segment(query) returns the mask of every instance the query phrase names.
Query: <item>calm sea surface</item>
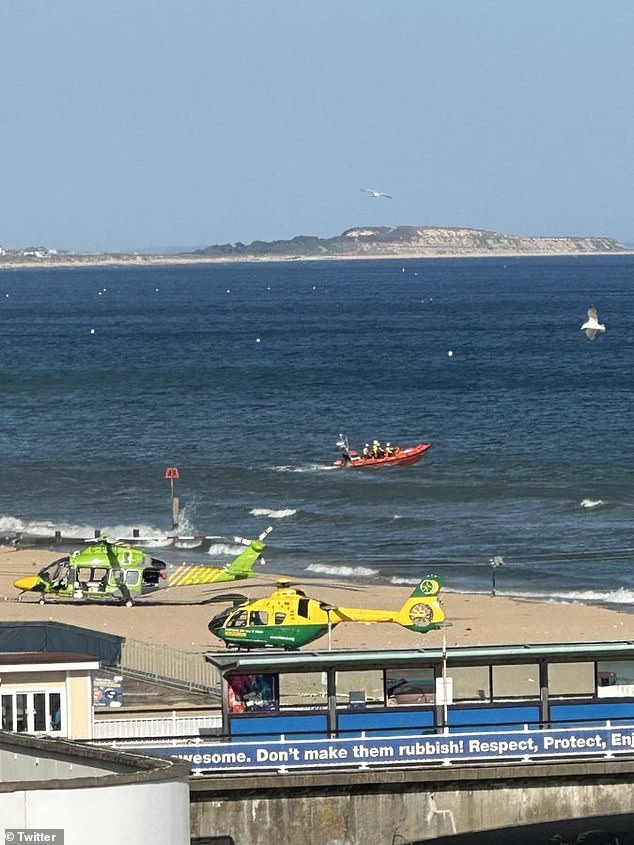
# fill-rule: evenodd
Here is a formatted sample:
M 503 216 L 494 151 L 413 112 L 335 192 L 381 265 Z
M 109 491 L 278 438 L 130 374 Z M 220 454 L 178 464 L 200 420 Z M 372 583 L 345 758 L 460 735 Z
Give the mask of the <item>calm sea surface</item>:
M 0 375 L 3 393 L 0 423 L 0 535 L 19 531 L 92 536 L 95 527 L 125 537 L 136 527 L 144 537 L 173 535 L 167 466 L 180 469 L 175 489 L 183 507 L 179 533 L 219 535 L 203 558 L 217 564 L 231 555 L 233 534 L 252 535 L 273 524 L 267 558 L 271 571 L 405 583 L 432 571 L 444 575 L 447 590 L 490 590 L 494 556 L 505 562 L 495 570 L 498 593 L 609 603 L 628 608 L 634 599 L 634 256 L 404 261 L 301 262 L 146 268 L 0 271 Z M 374 437 L 404 446 L 426 440 L 433 446 L 420 465 L 374 472 L 333 470 L 340 431 L 358 448 Z M 579 329 L 589 305 L 596 305 L 609 329 L 592 344 Z M 200 560 L 201 551 L 170 550 L 164 556 Z

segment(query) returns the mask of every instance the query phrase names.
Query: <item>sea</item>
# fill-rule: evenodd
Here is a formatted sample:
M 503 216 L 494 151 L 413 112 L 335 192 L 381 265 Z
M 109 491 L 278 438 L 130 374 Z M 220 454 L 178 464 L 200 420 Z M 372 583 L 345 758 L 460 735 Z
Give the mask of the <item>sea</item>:
M 165 560 L 223 564 L 238 550 L 234 537 L 253 537 L 272 525 L 265 555 L 267 570 L 298 580 L 412 584 L 427 574 L 440 575 L 446 591 L 469 591 L 611 606 L 630 611 L 634 597 L 634 255 L 457 259 L 310 261 L 0 270 L 0 375 L 3 395 L 0 422 L 0 536 L 7 543 L 27 535 L 45 546 L 54 535 L 89 539 L 97 530 L 118 538 L 137 535 Z M 419 465 L 351 471 L 333 467 L 342 433 L 357 450 L 374 438 L 404 447 L 425 441 L 432 445 Z M 608 328 L 591 343 L 580 328 L 593 304 Z

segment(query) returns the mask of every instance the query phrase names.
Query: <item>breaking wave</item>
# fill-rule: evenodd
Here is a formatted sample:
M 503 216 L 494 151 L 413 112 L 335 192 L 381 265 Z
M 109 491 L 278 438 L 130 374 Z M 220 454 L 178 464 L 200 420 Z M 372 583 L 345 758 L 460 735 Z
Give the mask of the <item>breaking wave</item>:
M 305 570 L 321 575 L 327 575 L 337 577 L 354 579 L 357 578 L 372 578 L 379 574 L 378 570 L 360 566 L 354 566 L 330 564 L 309 564 Z
M 277 472 L 300 473 L 310 473 L 318 471 L 329 471 L 337 469 L 334 465 L 314 464 L 303 466 L 298 466 L 282 465 L 273 467 L 273 470 Z
M 277 510 L 273 510 L 265 508 L 255 508 L 250 511 L 250 515 L 258 517 L 265 517 L 273 519 L 283 519 L 296 514 L 298 510 L 290 508 Z

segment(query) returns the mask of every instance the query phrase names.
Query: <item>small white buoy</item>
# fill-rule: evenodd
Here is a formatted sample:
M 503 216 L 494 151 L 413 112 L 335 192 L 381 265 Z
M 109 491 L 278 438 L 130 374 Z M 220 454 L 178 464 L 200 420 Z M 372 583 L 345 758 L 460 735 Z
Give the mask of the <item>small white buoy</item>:
M 95 334 L 95 329 L 93 328 L 90 329 L 90 334 L 93 335 Z
M 261 341 L 259 337 L 256 338 L 256 343 L 260 343 Z
M 228 294 L 232 291 L 229 289 L 227 289 L 226 292 Z
M 447 352 L 448 357 L 453 357 L 453 350 L 448 350 L 448 354 Z

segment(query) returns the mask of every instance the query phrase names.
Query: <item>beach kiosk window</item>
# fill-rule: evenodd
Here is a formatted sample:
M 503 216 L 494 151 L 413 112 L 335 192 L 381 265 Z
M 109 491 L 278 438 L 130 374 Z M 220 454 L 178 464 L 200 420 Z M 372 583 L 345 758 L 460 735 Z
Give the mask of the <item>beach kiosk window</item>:
M 595 662 L 564 662 L 560 663 L 554 662 L 548 664 L 548 683 L 550 694 L 555 696 L 572 695 L 593 695 L 595 691 Z
M 322 709 L 328 706 L 327 677 L 325 672 L 304 672 L 302 673 L 280 673 L 279 678 L 279 708 L 314 709 Z
M 597 661 L 596 668 L 597 697 L 602 698 L 634 697 L 634 661 L 626 660 L 616 661 Z
M 540 694 L 539 666 L 536 662 L 532 664 L 499 665 L 492 666 L 492 694 L 494 700 L 517 698 L 538 698 Z
M 274 674 L 261 674 L 245 675 L 237 674 L 229 676 L 228 683 L 228 700 L 230 712 L 235 713 L 266 711 L 278 709 L 279 694 L 278 689 L 278 676 Z
M 385 701 L 384 682 L 384 672 L 378 669 L 374 670 L 336 671 L 336 691 L 338 707 L 351 707 L 355 709 L 367 706 L 383 706 Z
M 453 696 L 455 701 L 478 701 L 491 700 L 491 673 L 489 664 L 478 666 L 450 666 L 447 671 L 447 675 L 453 679 Z
M 434 669 L 430 667 L 413 670 L 407 669 L 390 669 L 385 672 L 386 699 L 388 706 L 398 706 L 422 704 L 433 704 L 435 700 L 435 684 Z

